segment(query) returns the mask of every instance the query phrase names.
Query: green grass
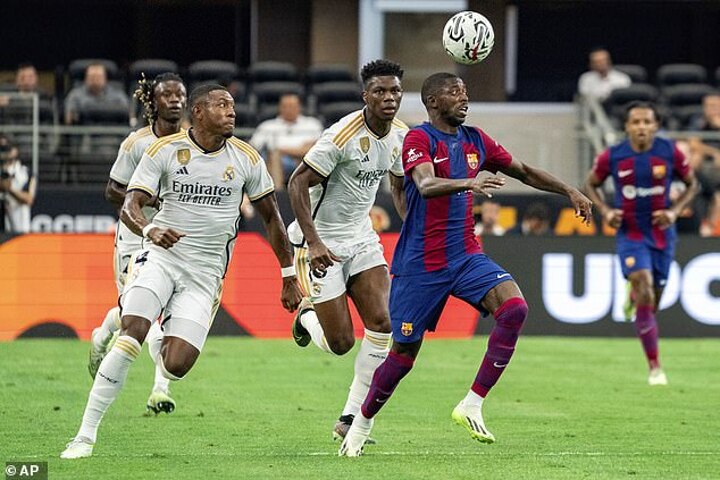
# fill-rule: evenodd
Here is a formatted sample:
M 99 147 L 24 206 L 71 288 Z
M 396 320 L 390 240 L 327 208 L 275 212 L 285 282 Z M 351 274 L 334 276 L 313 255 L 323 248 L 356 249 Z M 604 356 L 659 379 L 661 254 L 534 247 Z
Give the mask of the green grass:
M 93 458 L 62 462 L 57 456 L 78 428 L 91 382 L 85 368 L 87 344 L 79 341 L 29 340 L 0 344 L 0 461 L 48 460 L 51 479 L 169 478 L 180 479 L 416 479 L 487 479 L 720 478 L 720 340 L 663 340 L 660 347 L 671 386 L 650 388 L 646 383 L 646 367 L 637 339 L 522 338 L 513 362 L 484 405 L 486 423 L 497 438 L 496 445 L 480 445 L 449 419 L 451 410 L 467 391 L 485 348 L 485 339 L 427 342 L 413 370 L 378 417 L 373 434 L 380 442 L 359 459 L 338 458 L 330 433 L 351 379 L 354 353 L 335 359 L 312 347 L 301 350 L 291 342 L 212 337 L 189 378 L 172 386 L 179 407 L 173 414 L 147 418 L 142 415 L 152 379 L 152 366 L 145 352 L 132 368 L 124 390 L 103 420 Z

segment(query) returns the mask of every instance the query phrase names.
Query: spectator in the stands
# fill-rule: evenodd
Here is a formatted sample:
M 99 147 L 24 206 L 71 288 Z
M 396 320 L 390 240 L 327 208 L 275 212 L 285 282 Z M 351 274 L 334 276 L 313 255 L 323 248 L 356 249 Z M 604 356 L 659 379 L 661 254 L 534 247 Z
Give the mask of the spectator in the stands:
M 581 75 L 578 82 L 578 92 L 582 95 L 589 97 L 593 97 L 601 101 L 605 100 L 614 89 L 628 87 L 631 83 L 631 79 L 628 75 L 613 68 L 611 57 L 609 52 L 604 48 L 595 48 L 589 52 L 589 64 L 590 70 Z
M 39 87 L 38 74 L 35 66 L 29 63 L 23 63 L 18 66 L 15 78 L 15 84 L 17 93 L 29 95 L 37 92 L 42 99 L 50 99 L 50 95 Z M 10 98 L 7 96 L 0 95 L 0 106 L 4 106 L 8 105 Z
M 483 201 L 480 207 L 480 221 L 475 224 L 474 230 L 475 236 L 488 235 L 497 236 L 501 236 L 505 234 L 505 229 L 498 224 L 501 206 L 499 202 L 489 199 Z
M 526 236 L 539 236 L 551 234 L 550 227 L 551 220 L 549 208 L 543 203 L 537 202 L 529 205 L 523 214 L 521 222 L 507 233 L 518 234 Z
M 250 140 L 250 144 L 266 156 L 269 172 L 274 181 L 276 190 L 284 189 L 290 176 L 310 148 L 322 133 L 323 127 L 320 121 L 312 117 L 301 115 L 301 102 L 299 96 L 295 94 L 285 94 L 279 98 L 278 114 L 276 118 L 267 120 L 259 124 Z
M 701 185 L 704 197 L 709 197 L 716 191 L 720 189 L 720 91 L 704 96 L 703 101 L 703 114 L 698 118 L 693 120 L 690 125 L 690 129 L 694 131 L 716 133 L 718 138 L 702 139 L 698 137 L 689 137 L 688 144 L 690 152 L 689 161 L 695 170 Z
M 78 123 L 80 119 L 80 112 L 89 105 L 121 105 L 129 109 L 130 102 L 128 97 L 123 91 L 108 84 L 106 68 L 101 64 L 92 64 L 87 67 L 85 74 L 84 84 L 74 88 L 70 91 L 65 100 L 65 122 L 68 124 Z
M 36 187 L 36 180 L 29 168 L 19 160 L 19 150 L 10 137 L 0 134 L 0 223 L 0 232 L 25 233 L 30 232 L 31 216 L 31 207 L 35 199 Z

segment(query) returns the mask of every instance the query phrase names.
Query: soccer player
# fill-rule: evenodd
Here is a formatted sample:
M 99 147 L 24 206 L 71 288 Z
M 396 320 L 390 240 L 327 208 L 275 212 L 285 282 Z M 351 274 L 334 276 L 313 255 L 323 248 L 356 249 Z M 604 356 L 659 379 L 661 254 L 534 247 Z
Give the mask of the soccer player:
M 649 366 L 648 384 L 653 385 L 667 385 L 667 378 L 659 363 L 658 330 L 655 316 L 674 256 L 677 234 L 674 224 L 679 214 L 692 200 L 698 190 L 698 183 L 688 161 L 671 140 L 655 137 L 659 124 L 658 112 L 652 103 L 633 102 L 626 109 L 624 126 L 627 139 L 601 153 L 596 159 L 586 181 L 586 188 L 590 197 L 597 206 L 605 221 L 612 227 L 618 229 L 616 236 L 616 248 L 623 274 L 629 280 L 636 309 L 636 332 L 641 341 Z M 670 200 L 670 186 L 674 178 L 679 178 L 687 187 L 673 204 Z M 607 202 L 600 188 L 609 176 L 612 176 L 615 193 L 612 202 Z
M 131 364 L 137 357 L 152 322 L 163 312 L 162 324 L 164 336 L 162 343 L 149 344 L 151 355 L 169 380 L 179 380 L 187 374 L 196 361 L 205 342 L 213 316 L 219 304 L 223 278 L 226 272 L 237 233 L 241 202 L 245 191 L 264 220 L 271 246 L 282 268 L 282 306 L 293 312 L 303 297 L 294 272 L 292 251 L 276 201 L 273 184 L 262 157 L 249 145 L 232 136 L 235 122 L 234 100 L 225 87 L 210 84 L 198 87 L 191 93 L 189 101 L 192 115 L 192 127 L 187 131 L 160 138 L 146 150 L 130 181 L 121 214 L 122 221 L 136 234 L 144 238 L 143 249 L 131 258 L 126 286 L 121 297 L 122 325 L 118 339 L 100 364 L 78 433 L 61 454 L 61 458 L 72 459 L 91 456 L 100 420 L 122 388 Z M 150 223 L 141 210 L 156 194 L 163 200 L 163 207 Z
M 359 456 L 374 423 L 374 417 L 389 398 L 402 378 L 410 371 L 418 354 L 426 331 L 434 331 L 448 297 L 452 295 L 474 306 L 483 314 L 493 314 L 496 323 L 489 337 L 487 351 L 469 392 L 452 412 L 452 419 L 469 431 L 472 437 L 482 442 L 493 443 L 495 438 L 484 425 L 481 408 L 485 397 L 509 364 L 522 326 L 529 308 L 512 276 L 486 256 L 473 233 L 473 195 L 487 195 L 504 184 L 503 177 L 486 177 L 481 171 L 502 172 L 536 188 L 566 195 L 575 207 L 576 214 L 588 222 L 591 215 L 591 203 L 582 193 L 546 172 L 517 161 L 499 144 L 478 128 L 464 126 L 468 108 L 467 90 L 463 80 L 451 73 L 435 73 L 424 81 L 420 95 L 431 120 L 409 131 L 404 141 L 402 159 L 404 169 L 407 212 L 392 263 L 393 278 L 390 295 L 390 311 L 393 345 L 387 358 L 375 371 L 369 391 L 339 450 L 340 455 Z
M 105 194 L 107 200 L 120 209 L 124 201 L 127 185 L 145 150 L 159 138 L 175 134 L 181 131 L 181 124 L 187 101 L 186 88 L 181 78 L 173 73 L 163 73 L 150 82 L 144 78 L 139 81 L 135 96 L 143 106 L 143 115 L 150 125 L 131 133 L 121 144 L 117 158 L 112 166 Z M 114 257 L 114 270 L 118 295 L 122 294 L 131 255 L 142 248 L 142 237 L 133 233 L 123 222 L 119 221 L 116 230 Z M 120 328 L 120 308 L 116 306 L 108 311 L 102 324 L 92 332 L 88 368 L 90 375 L 94 379 L 100 364 L 107 353 L 114 335 Z M 147 402 L 147 410 L 156 414 L 162 412 L 171 413 L 175 407 L 175 401 L 169 395 L 169 380 L 164 376 L 160 367 L 156 366 L 154 384 Z M 163 341 L 159 322 L 153 322 L 148 335 L 148 343 Z M 158 201 L 155 195 L 143 209 L 147 218 L 151 220 L 157 212 Z
M 361 69 L 365 107 L 349 114 L 327 129 L 304 157 L 289 181 L 289 194 L 296 220 L 288 229 L 291 242 L 295 245 L 295 263 L 306 296 L 293 323 L 293 335 L 297 344 L 305 348 L 312 340 L 321 350 L 334 355 L 343 355 L 351 350 L 355 341 L 347 297 L 351 297 L 359 312 L 364 325 L 364 335 L 355 361 L 354 376 L 346 403 L 333 430 L 334 439 L 343 439 L 368 390 L 373 373 L 388 353 L 391 338 L 388 308 L 389 275 L 378 235 L 374 232 L 369 215 L 380 183 L 388 172 L 394 200 L 400 214 L 404 216 L 403 175 L 401 160 L 402 143 L 408 127 L 395 117 L 401 104 L 403 71 L 400 65 L 386 60 L 374 60 Z

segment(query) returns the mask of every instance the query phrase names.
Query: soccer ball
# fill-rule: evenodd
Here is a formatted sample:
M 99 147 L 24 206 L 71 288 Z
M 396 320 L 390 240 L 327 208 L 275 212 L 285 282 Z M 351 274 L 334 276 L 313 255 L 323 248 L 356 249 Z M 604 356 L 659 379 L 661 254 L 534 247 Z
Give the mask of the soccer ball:
M 494 43 L 494 32 L 491 23 L 485 16 L 473 11 L 464 11 L 454 14 L 447 22 L 443 30 L 443 43 L 446 53 L 456 62 L 467 65 L 477 64 L 486 58 L 492 50 Z

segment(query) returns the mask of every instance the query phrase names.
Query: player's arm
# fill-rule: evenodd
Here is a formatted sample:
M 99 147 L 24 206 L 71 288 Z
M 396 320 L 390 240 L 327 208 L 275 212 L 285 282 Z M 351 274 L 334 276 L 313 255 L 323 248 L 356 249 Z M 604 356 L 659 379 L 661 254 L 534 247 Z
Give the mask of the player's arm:
M 492 198 L 492 191 L 502 187 L 505 183 L 505 179 L 501 177 L 489 176 L 483 172 L 478 173 L 476 177 L 468 179 L 448 179 L 435 176 L 434 169 L 431 163 L 418 163 L 411 171 L 412 178 L 419 192 L 423 198 L 432 198 L 441 196 L 445 196 L 464 191 L 471 191 L 477 195 L 484 195 Z
M 125 199 L 127 185 L 121 183 L 111 178 L 110 178 L 106 186 L 105 193 L 105 199 L 110 203 L 119 209 L 122 207 Z
M 309 188 L 324 182 L 325 178 L 302 161 L 295 171 L 288 182 L 288 190 L 291 206 L 307 244 L 311 270 L 319 269 L 323 270 L 333 265 L 334 261 L 341 261 L 324 244 L 320 238 L 313 222 L 309 192 Z
M 673 174 L 682 180 L 686 188 L 669 208 L 652 212 L 652 224 L 662 228 L 666 228 L 674 223 L 683 210 L 688 206 L 700 189 L 698 181 L 691 167 L 687 158 L 675 146 L 673 154 Z
M 403 221 L 405 220 L 406 212 L 406 199 L 404 189 L 404 177 L 394 175 L 393 173 L 390 173 L 390 183 L 393 202 L 397 212 Z
M 575 209 L 576 216 L 581 217 L 585 223 L 589 224 L 592 214 L 592 202 L 581 192 L 577 189 L 567 184 L 551 174 L 541 169 L 533 167 L 514 159 L 507 165 L 498 170 L 519 180 L 525 184 L 540 190 L 556 193 L 567 196 Z
M 254 206 L 259 213 L 262 219 L 268 235 L 269 242 L 282 268 L 293 267 L 293 252 L 287 234 L 277 203 L 276 197 L 274 193 L 270 193 L 253 202 Z M 281 298 L 282 305 L 289 311 L 294 311 L 297 307 L 302 299 L 302 293 L 296 275 L 293 275 L 282 278 L 283 284 Z
M 143 207 L 152 201 L 153 195 L 148 192 L 137 189 L 132 189 L 127 192 L 121 211 L 120 216 L 121 221 L 134 233 L 139 236 L 147 238 L 153 243 L 166 249 L 170 248 L 182 238 L 185 234 L 172 228 L 162 228 L 148 222 L 142 211 Z
M 601 180 L 595 170 L 591 170 L 586 179 L 584 189 L 588 196 L 609 226 L 613 228 L 619 228 L 622 222 L 622 210 L 611 208 L 606 202 L 604 193 L 601 188 L 605 180 Z

